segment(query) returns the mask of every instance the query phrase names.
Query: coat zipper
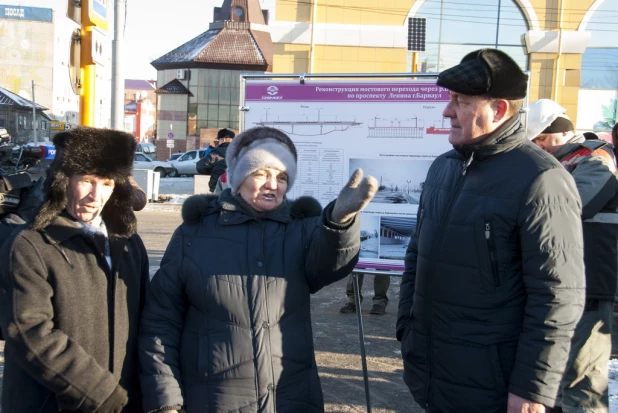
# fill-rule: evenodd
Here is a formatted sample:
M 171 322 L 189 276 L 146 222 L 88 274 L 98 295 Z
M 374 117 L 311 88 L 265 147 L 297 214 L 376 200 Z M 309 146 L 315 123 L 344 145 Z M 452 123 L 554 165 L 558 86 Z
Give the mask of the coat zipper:
M 430 261 L 432 262 L 438 248 L 440 246 L 444 236 L 443 228 L 450 218 L 453 205 L 458 198 L 462 188 L 468 168 L 471 164 L 474 156 L 474 151 L 468 159 L 462 163 L 462 170 L 461 177 L 458 181 L 453 193 L 453 195 L 450 199 L 438 229 L 438 236 L 434 242 Z M 429 290 L 429 296 L 426 302 L 426 312 L 427 316 L 425 320 L 427 331 L 427 361 L 429 374 L 429 378 L 426 393 L 426 404 L 428 410 L 431 407 L 430 392 L 432 380 L 432 343 L 431 345 L 432 337 L 432 312 L 431 301 L 433 290 L 432 286 Z M 430 285 L 432 285 L 435 280 L 433 278 Z
M 491 224 L 487 221 L 485 224 L 485 236 L 489 253 L 490 262 L 493 279 L 495 288 L 500 286 L 500 284 L 495 249 L 495 243 L 494 238 L 491 233 Z

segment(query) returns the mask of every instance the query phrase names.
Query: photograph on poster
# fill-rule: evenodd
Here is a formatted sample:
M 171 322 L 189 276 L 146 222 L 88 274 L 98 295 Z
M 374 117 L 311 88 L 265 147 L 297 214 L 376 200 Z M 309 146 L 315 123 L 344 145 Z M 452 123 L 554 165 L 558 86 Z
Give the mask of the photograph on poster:
M 396 158 L 364 159 L 357 158 L 350 158 L 349 163 L 349 170 L 351 175 L 357 168 L 361 168 L 366 175 L 374 176 L 379 182 L 379 189 L 371 203 L 400 204 L 405 204 L 418 205 L 423 185 L 429 168 L 433 160 L 419 160 Z
M 407 247 L 416 225 L 416 217 L 405 218 L 386 216 L 382 216 L 380 220 L 380 249 L 379 258 L 386 259 L 400 260 L 404 259 Z
M 366 214 L 361 214 L 361 244 L 359 256 L 362 258 L 378 258 L 380 222 L 380 217 Z

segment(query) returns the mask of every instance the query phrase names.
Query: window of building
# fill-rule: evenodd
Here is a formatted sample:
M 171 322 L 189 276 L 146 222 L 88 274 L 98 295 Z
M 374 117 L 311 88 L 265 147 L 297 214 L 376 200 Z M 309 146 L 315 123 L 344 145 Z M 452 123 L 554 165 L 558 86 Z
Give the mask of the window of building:
M 237 6 L 236 8 L 235 6 L 233 13 L 232 20 L 236 22 L 244 22 L 245 20 L 245 12 L 243 8 Z
M 0 127 L 7 127 L 7 115 L 5 114 L 0 114 Z
M 609 131 L 618 120 L 618 29 L 614 27 L 613 22 L 618 14 L 618 1 L 605 1 L 600 3 L 588 21 L 585 30 L 591 33 L 591 38 L 588 47 L 582 57 L 581 70 L 581 81 L 578 99 L 577 127 L 579 131 L 589 130 L 598 131 Z M 580 11 L 583 15 L 587 9 Z
M 23 130 L 27 129 L 27 117 L 24 115 L 18 115 L 17 118 L 17 129 L 19 130 Z
M 426 52 L 418 52 L 418 71 L 439 72 L 459 63 L 466 54 L 477 49 L 488 47 L 497 48 L 507 53 L 525 70 L 528 66 L 528 60 L 520 38 L 528 29 L 526 19 L 518 5 L 512 0 L 476 0 L 471 3 L 467 0 L 425 0 L 417 13 L 413 17 L 426 17 Z

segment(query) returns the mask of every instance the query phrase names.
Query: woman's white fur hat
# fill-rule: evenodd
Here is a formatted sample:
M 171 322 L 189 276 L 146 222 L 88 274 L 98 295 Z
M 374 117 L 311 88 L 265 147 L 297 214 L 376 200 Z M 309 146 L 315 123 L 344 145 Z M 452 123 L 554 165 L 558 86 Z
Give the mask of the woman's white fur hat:
M 247 130 L 235 137 L 228 147 L 226 155 L 227 171 L 227 176 L 233 193 L 237 193 L 239 188 L 246 178 L 254 172 L 261 169 L 272 168 L 285 172 L 288 177 L 287 192 L 291 189 L 296 178 L 297 170 L 297 151 L 291 139 L 282 131 L 268 127 L 256 127 Z

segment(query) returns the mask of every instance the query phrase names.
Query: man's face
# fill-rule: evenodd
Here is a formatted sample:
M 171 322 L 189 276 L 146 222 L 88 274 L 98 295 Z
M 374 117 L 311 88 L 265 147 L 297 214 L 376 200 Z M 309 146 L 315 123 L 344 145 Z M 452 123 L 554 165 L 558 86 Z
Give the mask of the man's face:
M 560 133 L 551 133 L 539 134 L 533 141 L 535 144 L 545 151 L 549 153 L 554 154 L 565 144 L 567 140 L 568 132 L 562 132 Z
M 497 127 L 493 122 L 495 112 L 492 106 L 492 101 L 484 97 L 464 95 L 449 91 L 450 99 L 443 112 L 444 117 L 450 118 L 451 122 L 451 128 L 449 138 L 449 142 L 453 145 L 465 145 L 470 144 L 494 131 Z
M 89 223 L 93 221 L 101 213 L 104 206 L 111 196 L 114 189 L 114 180 L 93 175 L 74 175 L 70 177 L 67 205 L 67 208 L 70 214 L 80 222 Z

